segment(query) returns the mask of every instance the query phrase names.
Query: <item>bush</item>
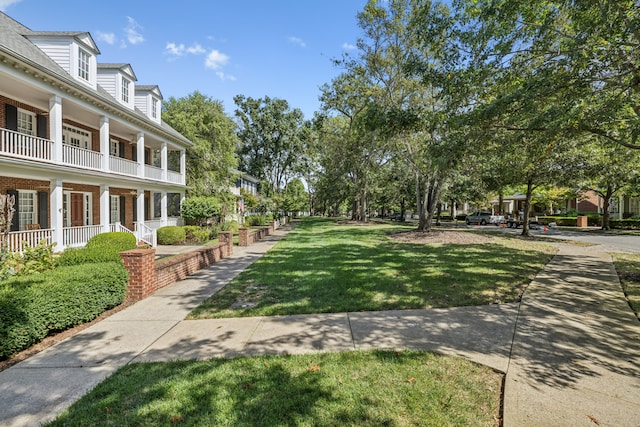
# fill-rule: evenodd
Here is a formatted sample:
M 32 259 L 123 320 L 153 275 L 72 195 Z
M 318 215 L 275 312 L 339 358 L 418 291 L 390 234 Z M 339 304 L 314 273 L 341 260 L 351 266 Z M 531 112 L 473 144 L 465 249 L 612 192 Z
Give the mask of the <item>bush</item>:
M 181 207 L 181 216 L 187 220 L 201 226 L 205 224 L 209 219 L 219 215 L 221 208 L 221 203 L 217 198 L 208 196 L 200 196 L 196 197 L 192 197 L 185 199 Z
M 6 249 L 0 252 L 0 280 L 16 275 L 23 275 L 47 271 L 53 269 L 55 265 L 53 253 L 53 244 L 48 244 L 43 240 L 33 247 L 29 247 L 24 241 L 23 248 L 23 253 L 11 252 Z
M 94 319 L 106 310 L 120 304 L 124 301 L 128 279 L 127 272 L 121 263 L 110 262 L 57 268 L 45 274 L 37 273 L 8 279 L 0 284 L 0 359 L 4 359 L 40 341 L 52 332 L 57 332 Z
M 640 219 L 636 218 L 630 218 L 628 219 L 610 219 L 609 224 L 611 228 L 616 229 L 636 230 L 640 230 Z
M 125 232 L 108 232 L 96 235 L 89 240 L 84 248 L 71 248 L 67 249 L 56 259 L 56 266 L 67 266 L 92 263 L 115 262 L 121 262 L 120 252 L 137 248 L 137 243 L 136 238 L 133 234 Z
M 196 226 L 185 226 L 181 228 L 185 231 L 185 238 L 188 243 L 202 243 L 206 242 L 210 239 L 210 235 L 211 231 L 207 229 Z
M 157 229 L 157 243 L 161 245 L 175 245 L 184 243 L 186 239 L 186 233 L 183 227 L 177 226 L 167 226 Z
M 222 223 L 220 227 L 220 231 L 231 231 L 235 233 L 239 230 L 240 226 L 238 222 L 239 221 L 232 220 L 234 221 L 230 221 Z
M 268 225 L 268 221 L 269 221 L 268 217 L 264 215 L 250 215 L 246 217 L 245 218 L 245 226 L 263 226 Z

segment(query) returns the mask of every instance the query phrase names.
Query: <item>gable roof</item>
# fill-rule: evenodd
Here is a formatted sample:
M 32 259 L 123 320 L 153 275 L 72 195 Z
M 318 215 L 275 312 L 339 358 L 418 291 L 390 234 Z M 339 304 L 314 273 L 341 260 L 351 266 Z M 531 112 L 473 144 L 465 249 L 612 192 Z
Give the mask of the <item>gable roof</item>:
M 76 81 L 69 73 L 28 39 L 28 36 L 34 36 L 42 34 L 77 37 L 90 34 L 82 32 L 35 32 L 26 27 L 4 13 L 0 11 L 0 56 L 6 55 L 25 65 L 38 71 L 79 92 L 87 95 L 102 103 L 106 109 L 115 110 L 128 116 L 147 127 L 163 133 L 176 142 L 189 146 L 194 144 L 184 136 L 163 121 L 159 124 L 151 120 L 141 111 L 137 109 L 131 110 L 125 108 L 105 90 L 98 85 L 97 90 L 92 90 Z

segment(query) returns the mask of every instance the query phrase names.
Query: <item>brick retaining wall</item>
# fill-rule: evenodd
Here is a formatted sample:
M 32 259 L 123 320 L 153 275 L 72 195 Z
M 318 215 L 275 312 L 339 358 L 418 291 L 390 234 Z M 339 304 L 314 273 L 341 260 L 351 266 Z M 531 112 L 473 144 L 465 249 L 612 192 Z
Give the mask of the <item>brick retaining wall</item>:
M 208 266 L 233 253 L 233 232 L 221 232 L 219 236 L 219 243 L 196 249 L 187 253 L 176 255 L 155 263 L 155 249 L 136 249 L 120 253 L 125 267 L 129 273 L 129 283 L 127 288 L 126 299 L 135 301 L 143 299 L 154 293 L 155 291 L 176 281 L 184 279 L 195 272 Z

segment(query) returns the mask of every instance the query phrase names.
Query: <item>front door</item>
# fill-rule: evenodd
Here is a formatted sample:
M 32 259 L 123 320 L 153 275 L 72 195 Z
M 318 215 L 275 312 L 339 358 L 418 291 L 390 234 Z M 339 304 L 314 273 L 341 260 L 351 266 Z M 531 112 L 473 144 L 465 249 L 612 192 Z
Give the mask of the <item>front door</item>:
M 84 195 L 81 193 L 71 193 L 71 226 L 74 227 L 84 226 Z

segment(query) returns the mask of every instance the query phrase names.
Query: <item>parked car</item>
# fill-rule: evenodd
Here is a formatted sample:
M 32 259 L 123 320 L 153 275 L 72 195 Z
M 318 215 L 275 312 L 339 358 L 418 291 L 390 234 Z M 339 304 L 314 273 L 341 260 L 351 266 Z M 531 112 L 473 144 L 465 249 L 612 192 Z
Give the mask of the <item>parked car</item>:
M 478 224 L 482 225 L 491 224 L 500 225 L 504 220 L 504 216 L 500 215 L 495 215 L 491 212 L 487 211 L 476 211 L 466 216 L 465 221 L 467 225 L 474 224 Z

